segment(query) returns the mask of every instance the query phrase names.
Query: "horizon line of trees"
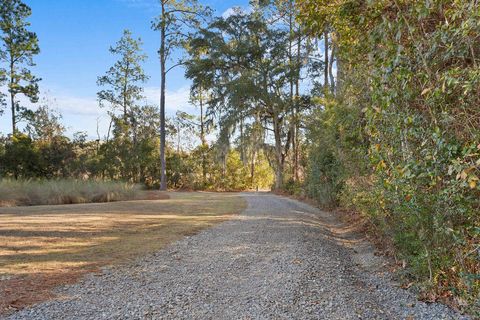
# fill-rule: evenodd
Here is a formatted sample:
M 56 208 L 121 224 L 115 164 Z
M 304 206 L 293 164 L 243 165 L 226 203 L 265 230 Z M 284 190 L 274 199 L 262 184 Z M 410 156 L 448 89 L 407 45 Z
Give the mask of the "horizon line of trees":
M 21 93 L 33 103 L 38 103 L 38 79 L 27 69 L 34 66 L 33 58 L 39 51 L 37 35 L 29 30 L 28 18 L 32 10 L 20 0 L 2 2 L 1 10 L 2 44 L 0 66 L 15 64 L 10 69 L 1 68 L 1 80 L 6 82 L 6 93 L 2 93 L 2 107 L 8 104 L 4 98 L 8 95 L 11 101 L 10 107 L 12 115 L 12 134 L 1 139 L 0 154 L 0 174 L 5 177 L 12 177 L 16 179 L 41 178 L 86 178 L 117 179 L 138 183 L 145 183 L 147 187 L 164 189 L 162 178 L 169 187 L 226 190 L 242 190 L 248 188 L 271 188 L 272 178 L 266 155 L 259 153 L 253 163 L 259 165 L 247 169 L 240 160 L 235 146 L 229 146 L 228 150 L 222 150 L 222 162 L 217 161 L 218 157 L 216 145 L 208 145 L 206 137 L 213 129 L 212 124 L 204 118 L 204 111 L 200 105 L 200 117 L 179 112 L 173 119 L 165 119 L 164 106 L 158 111 L 158 106 L 144 104 L 143 86 L 149 78 L 142 66 L 147 57 L 143 51 L 141 39 L 134 38 L 130 30 L 124 30 L 122 37 L 108 51 L 119 59 L 97 80 L 99 105 L 107 110 L 110 120 L 106 136 L 93 141 L 88 141 L 84 132 L 75 133 L 73 139 L 66 137 L 61 115 L 51 107 L 51 101 L 44 99 L 34 111 L 21 104 Z M 188 31 L 180 34 L 185 19 L 189 19 L 188 28 L 194 25 L 204 16 L 197 13 L 201 7 L 191 2 L 188 10 L 185 3 L 165 2 L 165 9 L 160 17 L 152 23 L 152 30 L 159 31 L 164 27 L 175 32 L 164 36 L 165 53 L 159 57 L 165 64 L 173 49 L 186 45 Z M 199 136 L 199 147 L 191 146 L 196 143 L 192 137 Z M 191 144 L 187 151 L 182 138 Z M 166 73 L 182 61 L 161 72 Z M 21 70 L 23 78 L 13 73 Z M 172 137 L 168 143 L 162 141 L 168 136 Z M 23 128 L 17 126 L 20 121 L 24 122 Z M 163 101 L 165 92 L 163 86 L 161 94 Z M 13 78 L 12 82 L 7 83 L 7 78 Z M 210 14 L 205 7 L 204 15 Z M 197 98 L 192 94 L 192 103 Z
M 323 61 L 320 47 L 321 37 L 310 37 L 295 19 L 297 12 L 292 2 L 264 3 L 251 3 L 255 9 L 251 14 L 236 8 L 229 18 L 212 17 L 212 10 L 195 2 L 160 1 L 162 5 L 161 15 L 152 23 L 152 29 L 161 33 L 159 56 L 162 67 L 162 81 L 159 116 L 155 106 L 144 104 L 143 86 L 149 78 L 141 66 L 147 57 L 143 51 L 141 39 L 134 38 L 130 30 L 124 30 L 122 38 L 108 50 L 119 59 L 96 81 L 99 87 L 98 98 L 100 107 L 106 108 L 111 120 L 104 141 L 88 142 L 95 145 L 94 151 L 100 154 L 106 168 L 102 169 L 100 176 L 104 178 L 143 182 L 165 189 L 165 184 L 179 185 L 166 180 L 167 171 L 172 175 L 179 168 L 166 166 L 166 148 L 175 151 L 173 144 L 167 145 L 168 132 L 176 135 L 176 153 L 180 153 L 182 131 L 191 132 L 198 131 L 199 146 L 190 153 L 198 155 L 201 169 L 201 183 L 192 183 L 198 187 L 208 186 L 209 171 L 218 164 L 222 176 L 227 174 L 228 156 L 237 150 L 250 182 L 243 184 L 253 187 L 257 165 L 275 171 L 274 185 L 271 177 L 261 184 L 263 188 L 273 185 L 275 189 L 281 189 L 286 181 L 293 187 L 299 184 L 304 175 L 306 146 L 302 116 L 308 114 L 311 105 L 308 93 L 301 89 L 304 84 L 312 82 L 316 91 L 335 89 L 333 72 L 334 50 L 329 49 L 327 32 L 323 47 L 331 52 L 330 61 L 327 53 Z M 180 112 L 167 123 L 164 110 L 165 81 L 167 72 L 180 65 L 186 67 L 186 77 L 192 79 L 191 103 L 198 107 L 200 115 L 196 116 Z M 26 21 L 32 10 L 19 0 L 9 0 L 2 8 L 4 25 L 20 25 L 34 44 L 31 51 L 23 50 L 28 59 L 17 61 L 25 67 L 34 66 L 33 56 L 39 52 L 36 34 L 26 29 L 31 25 Z M 34 146 L 36 140 L 29 129 L 50 118 L 59 129 L 61 117 L 47 106 L 34 112 L 16 102 L 10 107 L 23 115 L 20 119 L 26 123 L 24 131 L 28 137 L 22 137 L 14 121 L 10 144 L 31 139 Z M 212 43 L 218 56 L 212 58 L 205 55 L 209 29 L 217 31 L 216 40 L 221 40 L 221 48 Z M 186 54 L 178 62 L 170 59 L 173 50 L 182 48 Z M 327 83 L 322 85 L 317 67 L 323 67 Z M 38 79 L 32 76 L 35 83 L 35 91 L 31 101 L 38 101 Z M 22 174 L 9 172 L 4 164 L 4 170 L 15 177 L 28 177 L 27 170 Z M 199 70 L 205 62 L 222 67 Z M 99 176 L 98 170 L 92 169 L 83 175 Z M 207 142 L 207 135 L 217 134 L 216 141 Z M 3 150 L 12 152 L 7 139 Z M 19 93 L 8 87 L 8 92 L 12 97 Z M 225 62 L 230 59 L 238 59 L 235 63 Z M 231 51 L 227 50 L 233 43 L 236 47 Z M 63 130 L 57 130 L 58 136 L 63 135 Z M 230 37 L 237 37 L 237 42 L 231 41 Z M 227 35 L 222 40 L 221 32 Z M 177 166 L 185 168 L 184 163 Z M 23 38 L 17 31 L 16 36 Z M 13 167 L 25 167 L 19 164 Z

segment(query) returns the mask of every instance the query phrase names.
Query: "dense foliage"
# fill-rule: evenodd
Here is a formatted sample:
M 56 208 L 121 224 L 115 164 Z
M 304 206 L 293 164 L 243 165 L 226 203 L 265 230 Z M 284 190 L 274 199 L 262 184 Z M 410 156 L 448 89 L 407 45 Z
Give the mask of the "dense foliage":
M 469 306 L 473 312 L 479 312 L 480 275 L 480 190 L 478 181 L 480 172 L 480 58 L 480 9 L 476 1 L 335 1 L 335 7 L 326 2 L 302 0 L 298 4 L 302 12 L 300 19 L 308 23 L 313 32 L 321 33 L 327 27 L 335 34 L 341 62 L 339 73 L 340 89 L 333 98 L 324 97 L 318 101 L 320 108 L 312 121 L 311 132 L 314 142 L 310 151 L 309 177 L 306 186 L 311 195 L 349 207 L 362 213 L 388 237 L 393 240 L 398 256 L 405 262 L 410 275 L 429 289 L 431 299 L 454 297 L 453 302 L 462 307 Z
M 252 3 L 252 12 L 246 12 L 238 8 L 228 16 L 215 18 L 205 29 L 200 29 L 188 44 L 189 58 L 186 62 L 186 76 L 193 80 L 192 89 L 203 93 L 204 102 L 208 107 L 208 114 L 218 121 L 219 129 L 218 143 L 228 146 L 237 135 L 241 159 L 246 164 L 251 163 L 253 172 L 256 155 L 264 151 L 275 174 L 275 189 L 283 189 L 285 180 L 294 184 L 299 182 L 303 167 L 301 161 L 303 138 L 302 121 L 310 106 L 308 96 L 303 95 L 299 89 L 312 78 L 303 78 L 301 74 L 307 71 L 308 62 L 307 58 L 318 53 L 300 25 L 295 22 L 296 11 L 292 1 L 280 1 L 272 3 L 264 2 Z
M 65 136 L 63 128 L 58 121 L 60 117 L 54 112 L 45 107 L 40 107 L 28 124 L 29 134 L 20 133 L 0 141 L 0 173 L 3 177 L 24 180 L 34 178 L 60 179 L 71 178 L 82 180 L 90 179 L 141 183 L 150 188 L 159 188 L 159 133 L 158 109 L 149 107 L 138 108 L 135 113 L 137 121 L 134 130 L 123 124 L 123 117 L 114 118 L 112 137 L 104 141 L 88 141 L 85 134 L 79 133 L 72 139 Z M 273 182 L 273 174 L 265 158 L 261 155 L 256 161 L 257 165 L 253 174 L 240 160 L 238 151 L 231 149 L 226 156 L 225 163 L 219 159 L 216 146 L 197 147 L 191 150 L 176 150 L 169 146 L 166 151 L 168 167 L 167 179 L 170 188 L 221 190 L 241 190 L 259 188 L 265 189 L 270 187 Z M 209 170 L 205 180 L 202 174 L 202 164 L 204 160 Z M 177 133 L 171 131 L 172 137 Z

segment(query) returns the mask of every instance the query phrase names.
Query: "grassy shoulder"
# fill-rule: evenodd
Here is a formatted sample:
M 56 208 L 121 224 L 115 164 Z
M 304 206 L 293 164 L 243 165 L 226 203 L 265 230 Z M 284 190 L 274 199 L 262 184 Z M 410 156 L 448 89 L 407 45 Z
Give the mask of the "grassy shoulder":
M 74 281 L 84 273 L 94 271 L 103 265 L 118 264 L 155 251 L 187 235 L 192 235 L 205 228 L 228 219 L 233 215 L 241 212 L 246 206 L 245 202 L 240 196 L 230 193 L 211 193 L 173 192 L 168 194 L 170 199 L 67 205 L 0 208 L 0 296 L 6 297 L 0 301 L 0 313 L 50 298 L 53 287 Z

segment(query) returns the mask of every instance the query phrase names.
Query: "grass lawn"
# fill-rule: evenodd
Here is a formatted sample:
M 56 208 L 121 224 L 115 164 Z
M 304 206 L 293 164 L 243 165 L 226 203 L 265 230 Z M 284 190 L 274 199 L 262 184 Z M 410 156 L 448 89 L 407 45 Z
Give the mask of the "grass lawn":
M 230 193 L 211 193 L 173 192 L 161 197 L 169 199 L 64 205 L 0 208 L 0 298 L 0 314 L 37 302 L 47 299 L 52 296 L 51 289 L 59 285 L 73 282 L 87 272 L 97 271 L 100 266 L 110 264 L 119 264 L 160 249 L 166 245 L 187 235 L 192 235 L 204 228 L 223 221 L 245 209 L 245 202 L 240 196 Z M 146 198 L 155 199 L 155 195 L 150 192 Z

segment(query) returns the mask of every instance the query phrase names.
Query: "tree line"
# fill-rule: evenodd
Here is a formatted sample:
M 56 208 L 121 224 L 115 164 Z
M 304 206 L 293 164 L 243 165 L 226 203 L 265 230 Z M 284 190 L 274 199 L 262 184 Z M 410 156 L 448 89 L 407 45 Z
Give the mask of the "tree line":
M 1 138 L 0 155 L 0 170 L 2 176 L 18 179 L 41 178 L 69 178 L 121 180 L 136 183 L 142 183 L 151 188 L 176 188 L 230 190 L 241 190 L 249 188 L 269 188 L 273 180 L 266 155 L 258 155 L 255 161 L 256 168 L 247 168 L 240 159 L 236 145 L 224 150 L 222 163 L 218 159 L 217 145 L 207 143 L 206 136 L 214 130 L 214 125 L 205 118 L 205 109 L 200 105 L 200 117 L 181 112 L 169 119 L 165 117 L 165 88 L 166 76 L 170 70 L 185 63 L 184 59 L 175 62 L 170 58 L 175 50 L 185 48 L 192 35 L 211 16 L 211 10 L 194 2 L 180 2 L 166 1 L 161 4 L 161 13 L 151 24 L 152 30 L 160 32 L 159 60 L 162 67 L 161 75 L 162 83 L 159 106 L 146 104 L 143 92 L 145 83 L 150 78 L 142 67 L 148 56 L 144 53 L 142 40 L 134 36 L 130 30 L 124 30 L 122 37 L 108 49 L 115 61 L 97 81 L 99 89 L 97 96 L 99 104 L 110 116 L 107 133 L 103 138 L 97 131 L 98 139 L 88 141 L 86 132 L 76 132 L 72 138 L 65 136 L 65 128 L 61 122 L 62 116 L 52 107 L 53 101 L 47 97 L 39 101 L 39 79 L 32 74 L 35 56 L 40 52 L 38 38 L 31 28 L 28 19 L 32 12 L 26 4 L 18 0 L 4 1 L 1 6 L 1 32 L 2 48 L 0 52 L 2 92 L 1 97 L 1 111 L 7 106 L 12 116 L 12 129 L 10 134 Z M 26 105 L 26 100 L 36 105 L 35 111 Z M 192 92 L 192 103 L 196 99 Z
M 95 146 L 89 154 L 89 167 L 84 167 L 83 176 L 144 182 L 151 186 L 159 184 L 162 190 L 168 186 L 218 189 L 269 188 L 282 189 L 286 183 L 292 189 L 298 188 L 305 177 L 307 146 L 305 120 L 313 108 L 312 93 L 336 88 L 333 70 L 335 53 L 329 47 L 329 39 L 321 46 L 322 36 L 311 36 L 296 18 L 298 13 L 293 1 L 283 1 L 268 3 L 252 3 L 250 11 L 235 8 L 228 17 L 213 17 L 212 10 L 193 1 L 160 1 L 161 13 L 152 23 L 152 29 L 159 32 L 160 40 L 159 57 L 161 68 L 160 110 L 157 114 L 155 105 L 144 105 L 143 87 L 149 77 L 142 67 L 147 57 L 142 48 L 142 41 L 126 29 L 119 41 L 110 47 L 110 53 L 117 59 L 106 73 L 98 77 L 98 101 L 111 117 L 106 136 L 87 142 Z M 5 175 L 17 178 L 68 176 L 68 173 L 43 172 L 19 161 L 9 164 L 6 159 L 20 158 L 15 152 L 24 152 L 26 144 L 33 148 L 30 153 L 40 151 L 38 145 L 43 138 L 32 135 L 27 129 L 49 122 L 59 128 L 61 116 L 56 114 L 47 106 L 34 112 L 21 105 L 16 84 L 8 83 L 6 93 L 12 97 L 11 113 L 18 115 L 17 121 L 12 121 L 12 134 L 4 140 L 5 161 L 2 167 Z M 28 18 L 32 11 L 19 0 L 5 1 L 2 8 L 3 34 L 20 38 L 10 41 L 4 40 L 4 52 L 21 52 L 25 59 L 16 59 L 14 70 L 25 70 L 34 65 L 33 58 L 39 51 L 37 35 L 29 30 Z M 184 67 L 186 77 L 192 81 L 190 96 L 191 103 L 198 107 L 200 116 L 180 112 L 170 120 L 165 118 L 165 86 L 168 72 L 179 65 Z M 237 186 L 223 183 L 212 172 L 216 170 L 221 177 L 229 176 L 228 164 L 238 157 L 242 171 L 242 182 Z M 29 76 L 23 80 L 29 89 L 20 91 L 34 103 L 38 102 L 38 79 L 28 71 Z M 198 137 L 199 144 L 186 152 L 180 150 L 182 131 L 191 132 Z M 186 163 L 193 157 L 198 161 L 199 178 L 194 178 L 196 169 Z M 182 58 L 176 61 L 171 58 L 176 49 L 183 52 Z M 16 128 L 20 118 L 27 123 L 22 132 Z M 75 149 L 73 141 L 63 136 L 71 149 Z M 18 48 L 21 40 L 31 42 Z M 20 140 L 24 143 L 17 151 L 16 145 Z M 18 25 L 22 27 L 14 32 L 9 30 Z M 65 130 L 54 130 L 60 137 Z M 35 157 L 27 157 L 24 161 L 29 162 Z M 77 170 L 71 175 L 79 176 Z M 322 83 L 323 73 L 326 81 Z

